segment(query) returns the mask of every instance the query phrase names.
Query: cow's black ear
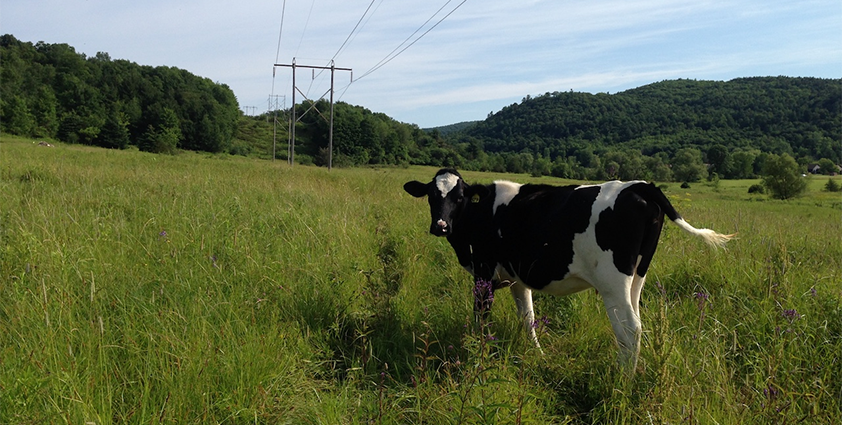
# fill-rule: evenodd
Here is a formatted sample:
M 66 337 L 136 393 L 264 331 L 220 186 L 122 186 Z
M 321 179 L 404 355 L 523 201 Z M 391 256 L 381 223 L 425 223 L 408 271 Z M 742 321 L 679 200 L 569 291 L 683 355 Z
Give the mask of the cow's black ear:
M 469 186 L 465 192 L 465 196 L 471 199 L 472 203 L 478 203 L 482 199 L 488 196 L 490 192 L 489 186 L 478 184 L 474 184 L 476 185 Z
M 422 183 L 418 181 L 409 181 L 404 186 L 404 190 L 411 195 L 417 198 L 426 196 L 428 193 L 428 184 Z

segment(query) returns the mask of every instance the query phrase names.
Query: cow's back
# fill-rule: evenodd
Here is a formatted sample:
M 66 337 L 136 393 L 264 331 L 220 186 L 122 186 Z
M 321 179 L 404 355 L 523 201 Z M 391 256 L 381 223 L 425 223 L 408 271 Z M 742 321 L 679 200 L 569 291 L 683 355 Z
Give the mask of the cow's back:
M 636 196 L 627 189 L 640 182 L 613 182 L 597 185 L 573 186 L 525 185 L 507 202 L 496 207 L 493 220 L 499 243 L 497 263 L 503 267 L 508 275 L 535 289 L 542 289 L 552 282 L 564 280 L 573 274 L 588 281 L 594 264 L 606 255 L 606 248 L 600 246 L 597 235 L 597 227 L 602 225 L 603 233 L 607 230 L 613 232 L 621 223 L 622 212 L 615 213 L 615 202 L 621 194 Z

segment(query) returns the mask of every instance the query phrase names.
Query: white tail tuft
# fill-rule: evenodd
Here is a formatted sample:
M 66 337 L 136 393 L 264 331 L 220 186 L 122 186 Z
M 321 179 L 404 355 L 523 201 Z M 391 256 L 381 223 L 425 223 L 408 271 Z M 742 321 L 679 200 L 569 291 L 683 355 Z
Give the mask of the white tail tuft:
M 692 226 L 681 218 L 679 218 L 673 222 L 687 232 L 700 237 L 709 245 L 715 248 L 724 248 L 726 243 L 735 237 L 735 234 L 727 235 L 721 234 L 709 229 L 698 229 Z

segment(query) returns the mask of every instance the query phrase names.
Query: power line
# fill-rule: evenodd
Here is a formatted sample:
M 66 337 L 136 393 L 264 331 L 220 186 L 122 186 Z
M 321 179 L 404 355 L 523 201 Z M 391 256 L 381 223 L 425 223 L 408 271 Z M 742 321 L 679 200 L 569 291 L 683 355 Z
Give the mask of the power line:
M 285 8 L 286 0 L 284 0 L 282 6 L 282 12 L 279 33 L 277 47 L 275 63 L 277 63 L 279 59 L 280 50 L 282 33 L 283 33 L 283 28 L 285 13 Z
M 375 2 L 377 0 L 372 0 L 368 6 L 365 11 L 356 24 L 340 47 L 330 60 L 334 61 L 339 54 L 346 45 L 346 44 L 351 38 Z
M 464 0 L 460 3 L 426 31 L 408 45 L 389 58 L 389 55 L 371 69 L 356 79 L 358 80 L 370 74 L 388 63 L 406 50 L 417 42 L 440 24 L 453 13 L 461 7 L 467 0 Z M 444 8 L 443 5 L 430 19 L 430 20 Z M 452 0 L 450 0 L 444 5 L 446 6 Z M 428 20 L 424 25 L 430 21 Z
M 328 62 L 328 65 L 336 59 L 346 45 L 352 38 L 355 34 L 360 25 L 366 17 L 374 4 L 378 0 L 372 0 L 354 27 L 333 56 Z M 307 91 L 308 95 L 316 78 L 320 77 L 323 72 L 328 69 L 326 64 L 326 67 L 319 70 L 318 74 L 313 73 L 311 81 Z
M 463 5 L 468 0 L 462 0 L 459 4 L 423 33 L 402 49 L 398 51 L 402 46 L 416 34 L 446 7 L 453 0 L 449 0 L 440 8 L 426 21 L 408 37 L 394 49 L 370 69 L 357 78 L 352 80 L 344 89 L 339 97 L 341 99 L 353 83 L 370 74 L 384 66 L 417 42 L 440 24 Z
M 282 12 L 279 33 L 277 46 L 275 63 L 277 63 L 279 58 L 283 29 L 284 20 L 285 14 L 285 8 L 286 0 L 284 0 L 282 6 Z M 272 82 L 271 95 L 274 95 L 275 75 L 275 67 L 273 67 L 273 77 Z
M 312 0 L 310 10 L 309 10 L 307 18 L 305 22 L 304 28 L 302 31 L 302 35 L 298 45 L 295 52 L 294 56 L 297 56 L 300 49 L 301 45 L 302 42 L 311 17 L 315 1 L 316 0 Z
M 383 66 L 380 64 L 385 64 L 384 62 L 393 54 L 397 51 L 423 28 L 453 0 L 449 0 L 432 15 L 420 26 L 411 34 L 405 39 L 394 49 L 389 53 L 382 59 L 370 70 L 363 74 L 360 78 L 368 74 L 380 66 Z

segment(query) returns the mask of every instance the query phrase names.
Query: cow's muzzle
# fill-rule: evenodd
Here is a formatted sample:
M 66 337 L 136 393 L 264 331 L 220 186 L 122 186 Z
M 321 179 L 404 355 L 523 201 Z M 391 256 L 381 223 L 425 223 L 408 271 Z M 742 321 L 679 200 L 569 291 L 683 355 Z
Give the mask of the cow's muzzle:
M 444 220 L 440 219 L 433 223 L 430 229 L 430 233 L 436 236 L 444 236 L 450 234 L 450 229 L 447 223 Z

